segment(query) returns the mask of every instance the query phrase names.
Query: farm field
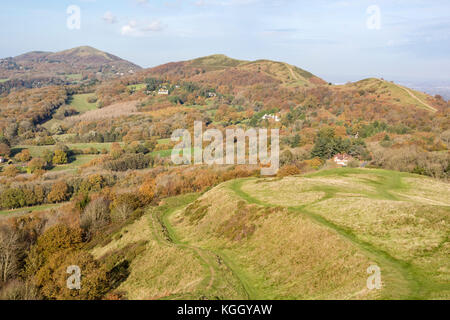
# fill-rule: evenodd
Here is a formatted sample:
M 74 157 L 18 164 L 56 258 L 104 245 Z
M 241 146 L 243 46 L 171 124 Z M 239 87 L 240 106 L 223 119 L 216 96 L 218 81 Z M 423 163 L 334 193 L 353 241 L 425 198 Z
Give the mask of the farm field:
M 69 105 L 77 111 L 82 114 L 89 111 L 98 109 L 96 103 L 90 103 L 88 100 L 91 98 L 95 97 L 95 93 L 90 93 L 88 94 L 78 94 L 73 96 L 71 101 Z
M 67 145 L 71 150 L 78 149 L 82 150 L 86 149 L 93 148 L 100 152 L 104 149 L 108 151 L 111 149 L 112 143 L 68 143 L 64 145 Z M 12 152 L 24 149 L 28 149 L 33 157 L 38 157 L 42 156 L 45 150 L 52 150 L 56 147 L 54 145 L 44 146 L 23 145 L 19 145 L 14 148 Z M 122 145 L 124 143 L 118 143 Z
M 66 79 L 73 81 L 78 81 L 82 80 L 83 77 L 82 74 L 69 74 L 65 75 Z
M 142 84 L 128 85 L 127 88 L 135 91 L 140 91 L 146 88 L 147 86 L 147 84 L 145 83 L 140 83 Z
M 51 171 L 52 172 L 62 171 L 69 170 L 76 170 L 81 166 L 88 163 L 93 160 L 99 157 L 101 155 L 77 155 L 73 161 L 67 164 L 63 165 L 58 165 L 54 167 Z
M 200 291 L 207 297 L 250 299 L 448 299 L 450 295 L 450 270 L 448 266 L 450 207 L 448 184 L 415 175 L 383 170 L 357 169 L 338 169 L 319 172 L 315 174 L 277 179 L 241 179 L 224 183 L 199 197 L 174 198 L 155 210 L 151 210 L 131 229 L 126 230 L 128 241 L 141 236 L 141 227 L 159 243 L 158 251 L 163 258 L 165 250 L 179 250 L 179 261 L 185 261 L 183 255 L 196 253 L 197 263 L 203 264 L 203 274 L 199 275 L 194 263 L 180 273 L 180 267 L 173 266 L 162 273 L 148 275 L 141 262 L 150 252 L 154 252 L 156 244 L 148 245 L 132 266 L 130 276 L 120 287 L 134 299 L 143 299 L 150 295 L 170 299 L 196 297 Z M 368 290 L 366 286 L 367 268 L 375 264 L 381 268 L 383 286 L 381 290 Z M 183 275 L 192 275 L 185 287 L 158 286 L 163 279 L 178 279 Z M 103 247 L 97 247 L 94 251 L 97 256 L 103 255 L 114 248 L 126 245 L 122 238 Z M 151 266 L 161 271 L 166 261 L 158 259 Z

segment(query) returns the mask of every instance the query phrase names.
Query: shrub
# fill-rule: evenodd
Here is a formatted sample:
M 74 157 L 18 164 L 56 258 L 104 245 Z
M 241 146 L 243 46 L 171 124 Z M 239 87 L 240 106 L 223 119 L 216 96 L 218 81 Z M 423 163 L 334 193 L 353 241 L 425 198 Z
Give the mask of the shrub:
M 1 288 L 0 293 L 0 300 L 15 300 L 19 301 L 30 300 L 37 300 L 41 299 L 37 287 L 33 284 L 27 281 L 25 282 L 18 279 L 13 280 L 8 282 Z
M 358 160 L 354 159 L 353 158 L 350 162 L 349 160 L 348 167 L 353 168 L 359 168 L 360 166 L 360 162 Z
M 300 169 L 298 168 L 294 165 L 286 165 L 279 170 L 277 175 L 280 177 L 284 177 L 289 176 L 296 175 L 301 173 Z
M 8 177 L 13 178 L 17 176 L 20 172 L 17 168 L 17 167 L 13 165 L 9 165 L 4 169 L 3 174 L 4 175 Z

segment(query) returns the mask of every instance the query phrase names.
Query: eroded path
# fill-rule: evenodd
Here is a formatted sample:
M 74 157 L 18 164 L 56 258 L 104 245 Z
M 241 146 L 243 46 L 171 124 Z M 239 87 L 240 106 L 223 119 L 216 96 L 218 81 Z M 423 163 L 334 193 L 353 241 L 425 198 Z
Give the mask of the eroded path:
M 226 281 L 229 286 L 230 282 L 235 288 L 236 294 L 236 298 L 245 299 L 250 299 L 249 295 L 240 280 L 220 255 L 212 251 L 188 244 L 180 241 L 169 222 L 168 217 L 179 210 L 181 210 L 189 204 L 189 202 L 176 207 L 169 207 L 161 206 L 162 209 L 155 212 L 150 215 L 151 222 L 155 238 L 163 245 L 170 246 L 175 246 L 185 250 L 191 250 L 204 267 L 207 274 L 201 284 L 196 290 L 204 292 L 204 298 L 220 298 L 220 288 L 224 286 L 223 282 Z M 172 295 L 174 296 L 179 293 L 175 292 Z

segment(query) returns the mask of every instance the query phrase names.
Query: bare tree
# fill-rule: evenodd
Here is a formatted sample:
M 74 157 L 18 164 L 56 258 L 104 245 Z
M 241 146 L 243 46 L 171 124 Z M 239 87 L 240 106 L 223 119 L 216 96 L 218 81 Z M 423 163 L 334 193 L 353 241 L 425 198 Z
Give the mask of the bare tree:
M 1 282 L 5 282 L 11 278 L 15 273 L 17 271 L 19 258 L 20 247 L 19 236 L 12 229 L 5 227 L 1 227 L 0 230 L 0 278 Z

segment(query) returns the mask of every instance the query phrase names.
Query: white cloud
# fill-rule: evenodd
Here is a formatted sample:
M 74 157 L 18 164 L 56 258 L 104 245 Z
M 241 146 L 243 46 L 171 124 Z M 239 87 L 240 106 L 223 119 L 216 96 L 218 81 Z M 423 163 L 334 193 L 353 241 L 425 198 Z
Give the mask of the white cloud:
M 140 5 L 147 5 L 148 4 L 148 0 L 134 0 Z
M 108 11 L 103 15 L 103 19 L 106 23 L 113 24 L 117 23 L 118 21 L 117 17 L 112 14 L 112 12 Z
M 131 20 L 129 23 L 121 28 L 121 34 L 125 36 L 139 37 L 143 37 L 151 34 L 149 33 L 162 31 L 165 27 L 162 23 L 158 20 L 148 23 L 139 23 L 135 20 Z

